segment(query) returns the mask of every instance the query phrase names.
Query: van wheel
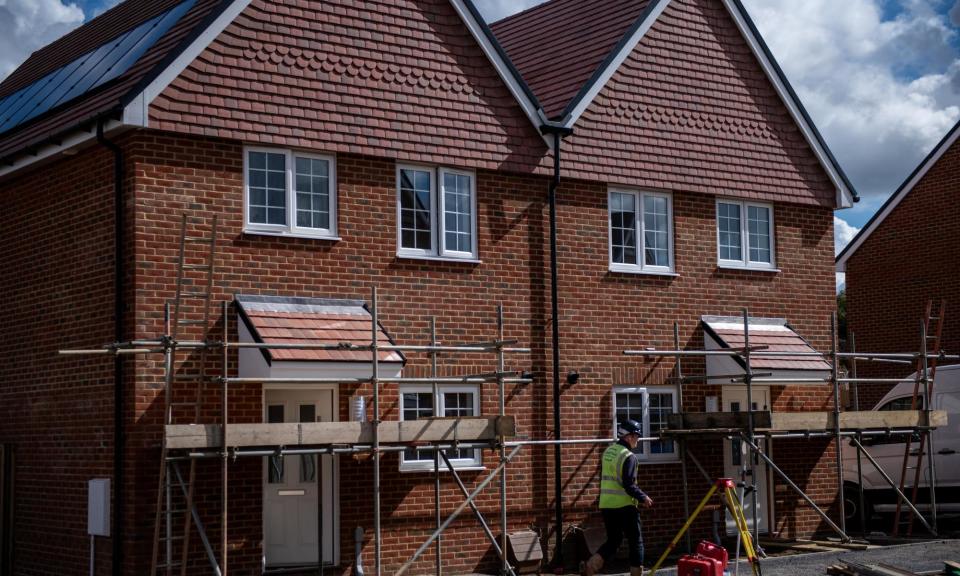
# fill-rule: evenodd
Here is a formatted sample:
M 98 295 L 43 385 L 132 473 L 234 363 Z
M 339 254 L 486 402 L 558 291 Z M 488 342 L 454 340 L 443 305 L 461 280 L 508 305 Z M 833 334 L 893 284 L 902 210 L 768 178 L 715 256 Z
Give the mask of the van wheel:
M 848 484 L 844 486 L 843 496 L 844 498 L 844 507 L 846 526 L 848 530 L 858 530 L 862 528 L 861 521 L 859 493 L 858 485 Z M 863 516 L 869 525 L 871 519 L 873 515 L 873 508 L 869 496 L 865 491 L 864 496 L 864 512 Z

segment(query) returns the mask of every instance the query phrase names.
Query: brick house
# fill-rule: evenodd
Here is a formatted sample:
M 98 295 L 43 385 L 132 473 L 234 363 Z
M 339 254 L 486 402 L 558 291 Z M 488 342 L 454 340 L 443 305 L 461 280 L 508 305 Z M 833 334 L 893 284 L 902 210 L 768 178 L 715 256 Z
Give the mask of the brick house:
M 958 168 L 960 126 L 954 126 L 836 258 L 838 272 L 846 272 L 846 287 L 848 332 L 855 334 L 857 349 L 881 352 L 919 352 L 920 338 L 919 322 L 925 315 L 926 302 L 933 300 L 935 314 L 941 298 L 946 304 L 941 349 L 952 355 L 960 348 L 960 327 L 955 316 L 960 310 L 960 284 L 957 258 L 943 257 L 954 252 L 953 240 L 960 225 L 960 215 L 953 194 Z M 859 388 L 860 405 L 864 410 L 873 407 L 893 386 L 883 384 L 861 384 Z M 872 365 L 868 363 L 859 368 L 867 376 L 906 377 L 916 369 L 912 366 Z
M 4 383 L 0 390 L 0 442 L 13 457 L 4 480 L 3 568 L 14 574 L 58 574 L 85 569 L 91 545 L 86 532 L 86 482 L 93 478 L 114 478 L 112 538 L 95 540 L 96 573 L 145 574 L 150 567 L 163 425 L 163 361 L 152 356 L 100 359 L 57 356 L 57 350 L 152 338 L 165 331 L 164 304 L 174 295 L 181 214 L 200 232 L 219 217 L 220 243 L 214 298 L 233 302 L 227 316 L 184 337 L 267 338 L 291 313 L 320 331 L 335 322 L 369 322 L 369 291 L 376 286 L 384 340 L 425 344 L 433 316 L 441 342 L 488 340 L 496 336 L 495 306 L 504 305 L 506 337 L 533 351 L 508 367 L 533 374 L 533 383 L 513 385 L 506 405 L 523 437 L 549 439 L 555 432 L 550 383 L 575 370 L 580 379 L 563 387 L 558 403 L 564 438 L 607 438 L 617 416 L 636 416 L 654 435 L 671 411 L 702 412 L 709 397 L 739 403 L 735 387 L 685 385 L 680 407 L 670 363 L 624 357 L 624 348 L 672 347 L 674 321 L 683 347 L 705 346 L 704 316 L 735 317 L 746 306 L 755 318 L 784 319 L 816 349 L 828 348 L 833 295 L 833 209 L 851 205 L 855 195 L 738 0 L 553 1 L 487 27 L 469 0 L 386 0 L 371 2 L 280 0 L 129 0 L 36 53 L 0 85 L 0 185 L 7 313 L 3 318 Z M 324 457 L 318 461 L 287 457 L 288 471 L 312 479 L 320 506 L 306 522 L 320 532 L 307 543 L 288 542 L 267 487 L 285 474 L 272 458 L 240 458 L 230 464 L 230 570 L 241 575 L 295 563 L 309 552 L 351 574 L 355 527 L 367 529 L 361 561 L 368 572 L 373 564 L 371 463 L 361 459 Z M 553 451 L 541 446 L 522 453 L 510 464 L 509 530 L 536 526 L 548 551 L 556 545 L 554 485 L 561 485 L 565 524 L 594 519 L 600 446 L 570 446 L 556 478 Z M 418 453 L 384 455 L 382 557 L 387 574 L 405 561 L 433 529 L 433 481 Z M 373 394 L 369 383 L 314 387 L 238 385 L 230 389 L 231 423 L 290 422 L 290 406 L 313 419 L 348 420 L 350 399 Z M 383 385 L 380 409 L 385 420 L 496 413 L 497 398 L 486 385 L 432 389 Z M 651 547 L 668 540 L 684 514 L 675 445 L 647 441 L 640 478 L 658 503 L 644 530 Z M 780 465 L 824 508 L 837 500 L 831 442 L 777 439 Z M 255 378 L 258 370 L 300 370 L 348 379 L 369 367 L 373 358 L 271 354 L 231 356 L 231 373 Z M 819 518 L 770 477 L 762 523 L 773 536 L 808 536 L 823 529 Z M 492 568 L 495 555 L 473 519 L 463 516 L 444 534 L 445 570 L 466 572 Z M 773 386 L 764 392 L 763 406 L 785 411 L 826 409 L 831 397 L 827 387 Z M 198 466 L 197 505 L 212 543 L 220 542 L 217 470 Z M 557 164 L 562 181 L 556 191 L 558 317 L 551 312 L 549 191 Z M 457 454 L 468 489 L 498 462 L 490 450 Z M 440 372 L 458 376 L 496 370 L 491 361 L 441 355 Z M 381 359 L 403 376 L 426 376 L 430 359 L 412 354 Z M 726 475 L 725 447 L 716 439 L 698 448 L 711 475 Z M 443 478 L 444 513 L 456 506 L 459 488 Z M 559 372 L 553 368 L 552 325 L 559 326 Z M 196 541 L 189 562 L 210 569 Z M 204 414 L 214 421 L 219 400 L 212 391 Z M 481 511 L 495 511 L 491 493 L 477 500 Z M 413 568 L 432 571 L 432 550 Z

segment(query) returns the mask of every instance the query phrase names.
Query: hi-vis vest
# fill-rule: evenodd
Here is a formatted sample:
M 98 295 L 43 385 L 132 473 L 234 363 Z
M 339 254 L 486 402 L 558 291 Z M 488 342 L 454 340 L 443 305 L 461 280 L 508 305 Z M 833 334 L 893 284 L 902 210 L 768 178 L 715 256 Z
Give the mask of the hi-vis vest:
M 602 458 L 602 464 L 600 490 L 600 509 L 613 509 L 636 505 L 637 501 L 627 493 L 621 482 L 621 475 L 624 463 L 631 454 L 630 450 L 619 443 L 615 443 L 606 449 Z

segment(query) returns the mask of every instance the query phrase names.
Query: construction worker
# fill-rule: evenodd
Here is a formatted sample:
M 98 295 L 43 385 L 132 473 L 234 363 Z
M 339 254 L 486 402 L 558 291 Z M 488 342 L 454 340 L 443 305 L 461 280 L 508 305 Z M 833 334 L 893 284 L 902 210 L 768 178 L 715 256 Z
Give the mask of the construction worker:
M 639 511 L 640 506 L 651 507 L 654 501 L 637 486 L 638 461 L 634 452 L 642 435 L 642 427 L 638 422 L 629 419 L 619 423 L 617 433 L 619 440 L 606 449 L 603 455 L 600 488 L 600 506 L 608 539 L 591 558 L 581 565 L 581 573 L 587 576 L 595 575 L 608 560 L 614 556 L 624 537 L 629 541 L 630 576 L 642 576 L 644 552 Z

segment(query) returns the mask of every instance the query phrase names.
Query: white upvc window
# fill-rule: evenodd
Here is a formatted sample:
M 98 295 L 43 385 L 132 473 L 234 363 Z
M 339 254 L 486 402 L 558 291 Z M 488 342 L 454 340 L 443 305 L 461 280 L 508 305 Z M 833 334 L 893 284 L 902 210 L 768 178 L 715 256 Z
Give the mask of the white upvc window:
M 773 205 L 769 204 L 723 199 L 718 199 L 716 203 L 717 215 L 717 232 L 718 262 L 721 267 L 756 269 L 776 269 L 775 253 L 774 212 Z
M 292 150 L 248 147 L 244 151 L 244 232 L 335 239 L 337 234 L 336 164 L 334 156 L 321 155 Z
M 410 165 L 397 165 L 398 255 L 402 256 L 447 259 L 475 260 L 478 255 L 476 192 L 476 176 L 471 172 L 446 168 L 438 168 Z
M 613 435 L 616 436 L 617 423 L 628 419 L 632 419 L 642 424 L 644 437 L 656 436 L 661 430 L 667 427 L 667 416 L 678 411 L 676 389 L 672 387 L 644 387 L 618 386 L 613 388 Z M 656 441 L 642 441 L 635 452 L 640 459 L 653 462 L 677 460 L 676 444 L 671 440 L 660 440 Z
M 611 189 L 608 194 L 609 260 L 611 271 L 663 274 L 673 274 L 674 266 L 672 199 L 671 194 L 617 189 Z
M 479 387 L 474 385 L 442 385 L 438 387 L 439 394 L 435 397 L 433 385 L 400 385 L 400 420 L 406 421 L 432 417 L 468 417 L 480 415 L 480 400 Z M 434 451 L 408 448 L 401 455 L 400 470 L 405 471 L 434 470 Z M 482 455 L 479 449 L 445 450 L 448 457 L 455 468 L 477 468 L 482 466 Z M 446 471 L 446 465 L 441 458 L 440 469 Z

